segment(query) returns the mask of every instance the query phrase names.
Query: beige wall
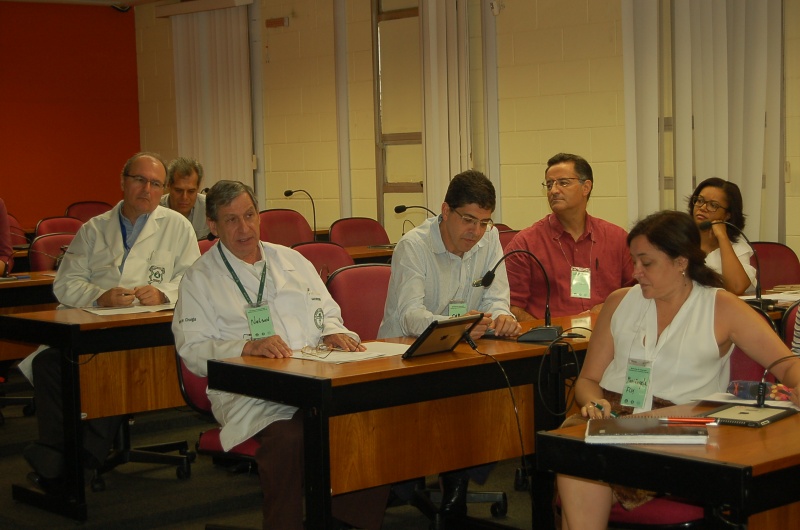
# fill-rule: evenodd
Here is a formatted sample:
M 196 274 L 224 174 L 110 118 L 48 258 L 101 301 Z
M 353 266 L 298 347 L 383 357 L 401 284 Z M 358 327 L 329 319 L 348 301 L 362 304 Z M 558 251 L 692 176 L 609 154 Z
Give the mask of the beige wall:
M 589 206 L 590 213 L 626 227 L 627 223 L 620 0 L 504 0 L 505 7 L 496 19 L 498 38 L 501 185 L 503 221 L 516 229 L 526 227 L 549 211 L 541 186 L 546 159 L 561 150 L 586 156 L 594 168 L 595 186 Z M 300 196 L 285 200 L 281 194 L 287 187 L 307 189 L 316 199 L 319 226 L 327 226 L 339 216 L 339 197 L 334 76 L 332 0 L 261 0 L 264 18 L 291 16 L 290 27 L 266 29 L 263 24 L 265 78 L 264 83 L 266 181 L 269 207 L 291 207 L 304 213 L 311 222 L 310 204 Z M 376 217 L 374 169 L 371 51 L 368 1 L 348 0 L 347 7 L 349 53 L 348 58 L 353 214 Z M 153 20 L 153 4 L 136 7 L 142 148 L 158 151 L 168 159 L 176 155 L 171 43 L 168 20 Z M 787 150 L 791 180 L 787 185 L 787 242 L 800 253 L 800 0 L 786 0 Z

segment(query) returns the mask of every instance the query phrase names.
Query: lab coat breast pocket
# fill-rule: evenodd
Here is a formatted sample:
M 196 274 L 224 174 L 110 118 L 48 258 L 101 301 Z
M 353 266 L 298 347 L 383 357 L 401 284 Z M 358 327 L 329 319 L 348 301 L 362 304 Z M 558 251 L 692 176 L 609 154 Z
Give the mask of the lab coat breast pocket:
M 155 250 L 152 254 L 148 264 L 147 275 L 147 280 L 148 284 L 156 285 L 169 282 L 172 276 L 173 266 L 173 253 L 167 250 Z

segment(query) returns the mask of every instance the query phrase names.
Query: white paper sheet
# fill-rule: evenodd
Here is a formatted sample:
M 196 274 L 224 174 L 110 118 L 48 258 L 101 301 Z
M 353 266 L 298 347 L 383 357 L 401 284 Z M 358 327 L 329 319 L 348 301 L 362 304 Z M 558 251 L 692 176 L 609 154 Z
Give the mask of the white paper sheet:
M 298 350 L 293 351 L 293 356 L 298 359 L 309 360 L 335 364 L 349 363 L 378 358 L 401 355 L 407 350 L 409 346 L 405 344 L 390 343 L 384 342 L 368 342 L 363 344 L 367 350 L 363 352 L 354 352 L 334 351 L 324 357 L 311 354 L 305 354 Z
M 129 314 L 152 312 L 155 312 L 174 309 L 176 303 L 167 303 L 169 304 L 164 304 L 149 306 L 135 305 L 127 307 L 115 307 L 111 308 L 99 307 L 88 307 L 80 308 L 85 311 L 100 316 L 108 315 Z
M 722 403 L 727 404 L 731 403 L 749 405 L 754 405 L 754 400 L 741 398 L 728 393 L 715 393 L 702 398 L 695 398 L 698 400 Z M 765 403 L 771 407 L 786 408 L 794 408 L 800 410 L 791 401 L 774 401 L 770 400 Z

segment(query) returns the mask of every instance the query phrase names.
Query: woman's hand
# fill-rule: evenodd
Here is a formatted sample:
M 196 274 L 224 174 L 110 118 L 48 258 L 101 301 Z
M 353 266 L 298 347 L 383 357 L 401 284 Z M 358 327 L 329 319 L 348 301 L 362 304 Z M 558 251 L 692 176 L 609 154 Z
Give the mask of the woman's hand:
M 595 419 L 610 418 L 612 410 L 611 405 L 606 399 L 597 399 L 586 403 L 581 409 L 581 413 L 583 417 L 587 417 L 589 419 Z

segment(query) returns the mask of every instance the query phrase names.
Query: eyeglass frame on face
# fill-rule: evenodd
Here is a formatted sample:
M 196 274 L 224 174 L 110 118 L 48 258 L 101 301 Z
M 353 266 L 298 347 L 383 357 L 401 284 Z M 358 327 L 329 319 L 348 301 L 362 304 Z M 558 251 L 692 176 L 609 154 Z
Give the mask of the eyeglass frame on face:
M 700 195 L 696 195 L 691 198 L 692 205 L 698 208 L 705 206 L 708 212 L 713 213 L 717 211 L 721 208 L 727 211 L 730 209 L 721 205 L 715 201 L 706 200 L 705 198 Z
M 132 179 L 135 184 L 141 187 L 145 187 L 148 183 L 153 189 L 160 190 L 165 189 L 165 185 L 166 184 L 154 179 L 148 179 L 140 175 L 135 175 L 123 174 L 123 177 Z
M 460 218 L 463 225 L 468 226 L 479 227 L 484 230 L 490 230 L 494 225 L 492 218 L 481 220 L 471 215 L 458 212 L 456 208 L 450 206 L 450 210 L 456 213 Z
M 580 183 L 584 183 L 587 179 L 576 177 L 570 178 L 561 178 L 542 182 L 542 187 L 544 191 L 549 192 L 557 182 L 558 188 L 565 188 L 570 186 L 572 181 L 580 181 Z

